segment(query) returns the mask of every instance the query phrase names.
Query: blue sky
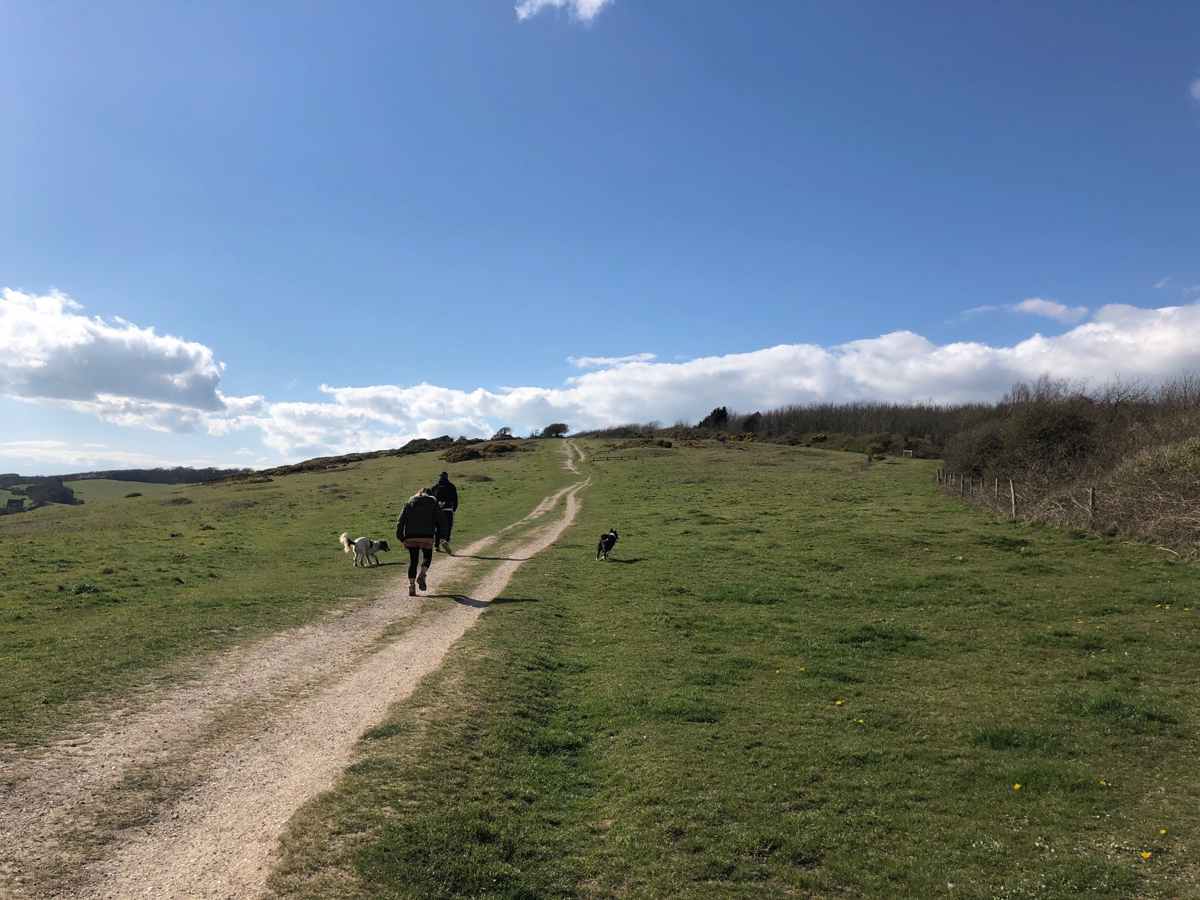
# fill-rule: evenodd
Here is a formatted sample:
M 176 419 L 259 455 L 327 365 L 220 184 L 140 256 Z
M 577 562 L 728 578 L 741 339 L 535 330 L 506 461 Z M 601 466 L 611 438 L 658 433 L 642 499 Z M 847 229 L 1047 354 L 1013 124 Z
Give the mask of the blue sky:
M 101 5 L 49 2 L 0 6 L 0 108 L 6 137 L 0 143 L 0 341 L 0 471 L 49 472 L 127 463 L 267 464 L 448 432 L 481 433 L 504 423 L 524 430 L 558 417 L 578 426 L 633 420 L 695 418 L 720 402 L 746 408 L 817 399 L 965 399 L 1000 395 L 1013 379 L 1048 373 L 1078 378 L 1159 377 L 1200 367 L 1200 47 L 1197 3 L 911 4 L 706 3 L 642 0 L 147 4 L 115 1 Z

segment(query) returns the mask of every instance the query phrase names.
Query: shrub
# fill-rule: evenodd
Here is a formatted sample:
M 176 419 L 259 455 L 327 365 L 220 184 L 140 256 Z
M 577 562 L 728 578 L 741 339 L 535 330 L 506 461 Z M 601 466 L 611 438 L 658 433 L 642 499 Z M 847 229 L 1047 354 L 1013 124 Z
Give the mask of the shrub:
M 1200 379 L 1186 377 L 1152 390 L 1117 383 L 1092 392 L 1043 378 L 1031 385 L 1017 385 L 988 419 L 960 432 L 947 442 L 944 457 L 950 472 L 1014 480 L 1021 514 L 1029 519 L 1116 535 L 1121 533 L 1153 541 L 1190 555 L 1200 554 L 1200 427 Z M 992 492 L 977 495 L 987 503 Z
M 952 471 L 965 473 L 977 476 L 1006 468 L 1007 459 L 1005 423 L 999 419 L 981 423 L 950 438 L 945 448 L 944 457 L 947 467 Z
M 1156 540 L 1193 553 L 1200 551 L 1200 438 L 1194 437 L 1170 444 L 1141 450 L 1116 468 L 1100 485 L 1098 507 L 1100 521 L 1115 531 Z
M 451 463 L 457 463 L 486 458 L 493 458 L 515 452 L 520 449 L 519 445 L 511 442 L 496 442 L 492 441 L 478 444 L 452 446 L 440 458 Z

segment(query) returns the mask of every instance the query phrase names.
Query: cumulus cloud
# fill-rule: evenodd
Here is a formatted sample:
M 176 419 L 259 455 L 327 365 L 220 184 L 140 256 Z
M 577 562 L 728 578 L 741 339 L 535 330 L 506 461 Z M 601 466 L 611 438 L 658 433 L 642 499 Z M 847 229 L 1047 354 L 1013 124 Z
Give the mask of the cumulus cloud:
M 1189 94 L 1194 101 L 1200 103 L 1200 78 L 1195 78 L 1189 85 Z
M 653 362 L 614 365 L 572 377 L 561 386 L 462 391 L 425 384 L 410 386 L 322 387 L 329 402 L 271 405 L 269 421 L 261 424 L 268 444 L 283 455 L 306 455 L 393 446 L 403 437 L 467 434 L 485 435 L 504 424 L 521 434 L 552 421 L 566 421 L 576 430 L 636 421 L 694 421 L 718 404 L 749 411 L 805 402 L 862 400 L 959 402 L 994 400 L 1015 382 L 1045 375 L 1102 383 L 1117 376 L 1153 382 L 1200 367 L 1200 305 L 1147 309 L 1117 305 L 1102 307 L 1091 320 L 1057 336 L 1037 335 L 1008 347 L 964 341 L 940 345 L 907 330 L 829 347 L 812 344 L 784 344 L 751 352 L 707 357 L 676 363 Z
M 48 404 L 86 413 L 116 425 L 179 433 L 203 431 L 218 435 L 251 425 L 267 404 L 262 396 L 232 397 L 219 391 L 224 365 L 216 361 L 213 351 L 203 344 L 157 333 L 153 327 L 141 327 L 116 316 L 111 321 L 84 315 L 82 305 L 60 292 L 37 295 L 4 288 L 0 296 L 0 395 L 22 401 Z
M 1165 276 L 1154 283 L 1153 287 L 1156 289 L 1164 289 L 1170 284 L 1171 280 L 1171 276 Z
M 0 392 L 26 401 L 65 405 L 124 426 L 225 435 L 235 431 L 260 435 L 264 448 L 286 460 L 399 446 L 415 436 L 486 435 L 505 425 L 522 434 L 559 420 L 578 430 L 637 421 L 695 421 L 718 404 L 747 411 L 817 401 L 959 402 L 997 399 L 1015 382 L 1043 375 L 1102 383 L 1117 377 L 1153 382 L 1200 369 L 1200 303 L 1149 309 L 1118 305 L 1102 307 L 1087 321 L 1055 336 L 1036 335 L 1007 347 L 969 341 L 938 344 L 912 331 L 899 331 L 832 346 L 793 342 L 748 352 L 661 363 L 651 355 L 570 358 L 582 371 L 557 385 L 465 390 L 428 385 L 321 386 L 322 399 L 311 402 L 274 402 L 260 395 L 233 397 L 219 391 L 220 368 L 208 348 L 119 321 L 114 324 L 84 317 L 76 304 L 59 294 L 36 299 L 19 294 L 12 313 L 13 291 L 0 304 L 0 334 L 14 352 L 0 363 Z M 87 347 L 100 342 L 111 349 L 81 354 L 88 361 L 122 359 L 130 366 L 145 360 L 149 372 L 111 372 L 99 365 L 88 391 L 62 347 Z M 1087 310 L 1036 297 L 1005 309 L 1067 320 L 1080 318 Z M 23 311 L 35 307 L 63 327 L 61 333 L 43 327 Z M 118 464 L 110 454 L 103 462 L 79 462 L 77 466 Z M 132 346 L 125 357 L 110 348 Z M 63 452 L 64 443 L 39 452 Z M 150 464 L 130 458 L 128 465 Z
M 547 9 L 567 9 L 573 18 L 582 22 L 591 22 L 613 0 L 520 0 L 514 8 L 518 20 L 523 21 Z
M 591 356 L 567 356 L 567 362 L 573 366 L 580 369 L 610 367 L 634 363 L 642 363 L 651 362 L 656 359 L 656 355 L 652 353 L 638 353 L 629 355 L 617 357 Z
M 217 391 L 222 369 L 207 346 L 139 327 L 119 318 L 110 323 L 98 317 L 83 316 L 80 305 L 60 292 L 37 296 L 5 288 L 0 299 L 0 345 L 5 349 L 0 359 L 0 393 L 15 398 L 78 404 L 118 418 L 137 414 L 122 398 L 135 398 L 155 417 L 162 418 L 165 406 L 199 412 L 221 410 L 224 406 Z
M 1078 322 L 1087 317 L 1089 309 L 1085 306 L 1070 307 L 1056 301 L 1034 297 L 1014 304 L 998 305 L 982 305 L 966 310 L 963 315 L 967 317 L 993 312 L 1006 312 L 1047 317 L 1068 324 Z

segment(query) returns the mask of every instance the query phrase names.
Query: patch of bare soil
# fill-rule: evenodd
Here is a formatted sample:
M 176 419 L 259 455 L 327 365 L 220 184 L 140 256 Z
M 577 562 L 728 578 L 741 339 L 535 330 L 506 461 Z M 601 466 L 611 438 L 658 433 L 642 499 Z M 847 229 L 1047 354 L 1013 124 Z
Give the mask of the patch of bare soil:
M 349 761 L 358 736 L 382 719 L 389 706 L 407 696 L 502 590 L 521 562 L 550 546 L 573 521 L 584 481 L 548 497 L 517 525 L 530 525 L 562 505 L 561 513 L 545 524 L 534 524 L 527 541 L 472 587 L 471 596 L 408 598 L 406 578 L 395 591 L 368 605 L 222 654 L 194 681 L 163 691 L 142 693 L 70 739 L 60 740 L 37 753 L 6 751 L 0 758 L 0 897 L 250 897 L 262 892 L 279 836 L 293 812 L 314 795 L 329 788 Z M 469 574 L 470 559 L 499 539 L 495 534 L 463 549 L 457 557 L 440 557 L 431 570 L 429 596 L 455 577 Z M 434 603 L 440 607 L 390 640 L 388 630 Z
M 580 474 L 576 464 L 586 462 L 586 457 L 581 449 L 572 441 L 566 441 L 566 460 L 563 467 L 575 474 Z

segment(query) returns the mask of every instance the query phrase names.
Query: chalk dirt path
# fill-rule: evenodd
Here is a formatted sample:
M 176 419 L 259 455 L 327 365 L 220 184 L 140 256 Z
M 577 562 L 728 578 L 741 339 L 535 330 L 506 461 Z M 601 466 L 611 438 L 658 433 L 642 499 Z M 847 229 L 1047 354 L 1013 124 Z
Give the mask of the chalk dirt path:
M 565 446 L 566 454 L 566 460 L 563 467 L 575 474 L 580 474 L 576 464 L 586 462 L 586 457 L 583 451 L 572 441 L 567 441 Z
M 406 697 L 501 592 L 521 562 L 552 545 L 574 520 L 583 480 L 546 498 L 524 519 L 437 562 L 431 570 L 429 593 L 469 572 L 470 559 L 513 528 L 529 527 L 525 540 L 473 586 L 469 597 L 409 601 L 406 579 L 400 579 L 395 592 L 352 612 L 288 631 L 219 656 L 198 680 L 138 699 L 76 737 L 53 744 L 39 754 L 7 752 L 0 759 L 0 897 L 252 897 L 262 892 L 273 861 L 278 837 L 295 809 L 331 785 L 350 761 L 359 735 L 383 718 L 388 706 Z M 386 629 L 414 616 L 423 605 L 445 605 L 390 640 Z M 561 513 L 544 524 L 539 521 L 562 506 Z M 572 463 L 577 451 L 569 441 L 566 449 Z

